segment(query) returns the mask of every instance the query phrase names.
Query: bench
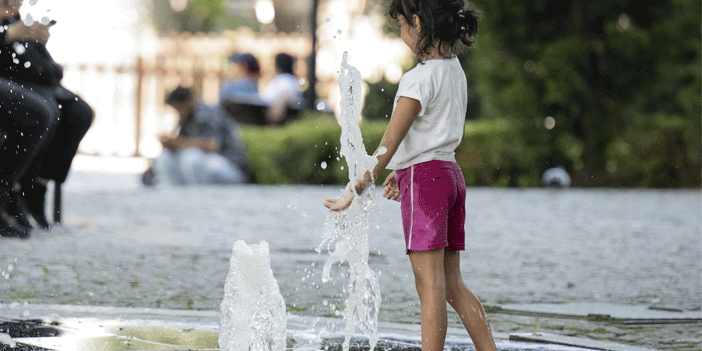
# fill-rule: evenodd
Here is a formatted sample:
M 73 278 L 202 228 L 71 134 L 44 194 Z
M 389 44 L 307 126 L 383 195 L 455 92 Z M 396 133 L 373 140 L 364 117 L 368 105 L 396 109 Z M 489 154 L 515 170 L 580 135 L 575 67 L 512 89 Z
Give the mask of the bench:
M 227 100 L 222 102 L 223 107 L 239 124 L 254 125 L 283 125 L 290 121 L 297 119 L 301 111 L 305 109 L 298 104 L 288 104 L 283 118 L 276 122 L 271 122 L 268 117 L 270 107 L 263 103 L 245 101 L 239 101 Z

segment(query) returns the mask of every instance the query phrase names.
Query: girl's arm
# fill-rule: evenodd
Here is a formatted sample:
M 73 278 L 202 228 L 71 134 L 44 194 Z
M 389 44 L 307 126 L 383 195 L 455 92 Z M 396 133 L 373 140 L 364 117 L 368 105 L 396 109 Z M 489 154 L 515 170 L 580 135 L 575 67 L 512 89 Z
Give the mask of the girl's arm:
M 356 193 L 361 194 L 380 174 L 386 167 L 394 155 L 409 129 L 421 110 L 421 103 L 415 99 L 401 96 L 398 101 L 387 128 L 382 138 L 379 146 L 373 155 L 377 157 L 378 161 L 372 172 L 367 171 L 362 179 L 357 179 L 354 186 Z M 350 195 L 345 192 L 341 197 L 334 199 L 327 199 L 323 204 L 331 210 L 339 211 L 348 207 L 353 199 L 353 192 L 350 188 Z M 378 150 L 383 147 L 387 150 L 383 153 L 378 155 Z
M 385 169 L 396 152 L 401 142 L 404 138 L 421 109 L 421 105 L 418 100 L 403 96 L 398 99 L 397 105 L 386 130 L 377 149 L 374 154 L 379 161 L 373 170 L 372 175 L 367 172 L 364 179 L 357 181 L 355 188 L 358 195 L 373 182 Z M 378 151 L 382 146 L 386 149 L 385 153 L 378 155 Z M 368 179 L 370 175 L 373 179 Z

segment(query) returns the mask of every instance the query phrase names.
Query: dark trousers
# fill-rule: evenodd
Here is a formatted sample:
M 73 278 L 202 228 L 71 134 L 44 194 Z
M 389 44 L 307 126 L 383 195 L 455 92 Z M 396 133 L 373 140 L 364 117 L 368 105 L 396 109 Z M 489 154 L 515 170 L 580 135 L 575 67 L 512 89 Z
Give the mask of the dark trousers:
M 51 135 L 55 131 L 60 114 L 59 108 L 48 103 L 45 97 L 29 89 L 8 80 L 0 78 L 0 128 L 2 132 L 0 136 L 3 140 L 0 147 L 0 206 L 6 203 L 9 190 L 15 182 L 19 181 L 31 166 Z
M 62 96 L 46 95 L 46 103 L 52 106 L 60 106 L 60 113 L 56 127 L 48 139 L 25 178 L 31 176 L 54 180 L 60 183 L 65 182 L 73 159 L 77 152 L 79 145 L 92 123 L 94 116 L 94 112 L 86 102 L 76 95 L 65 90 Z

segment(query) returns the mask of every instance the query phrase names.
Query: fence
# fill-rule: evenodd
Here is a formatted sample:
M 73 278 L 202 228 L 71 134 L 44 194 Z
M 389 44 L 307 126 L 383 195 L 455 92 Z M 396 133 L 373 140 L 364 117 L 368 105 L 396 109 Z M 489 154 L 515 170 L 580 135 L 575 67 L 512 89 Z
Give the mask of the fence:
M 299 77 L 307 77 L 306 59 L 311 51 L 310 39 L 303 36 L 281 34 L 258 35 L 244 28 L 236 31 L 215 35 L 194 35 L 184 34 L 156 39 L 152 52 L 135 59 L 132 65 L 77 64 L 64 63 L 65 74 L 63 84 L 80 95 L 94 108 L 96 116 L 94 123 L 81 144 L 81 153 L 100 155 L 134 156 L 154 157 L 161 149 L 157 136 L 173 129 L 176 123 L 175 113 L 164 107 L 165 95 L 178 85 L 193 87 L 207 103 L 215 103 L 218 99 L 220 82 L 230 75 L 226 59 L 232 51 L 250 52 L 259 58 L 262 68 L 261 82 L 264 84 L 273 77 L 274 57 L 278 52 L 286 52 L 298 58 L 295 74 Z M 318 91 L 322 97 L 333 80 L 328 77 L 320 79 Z

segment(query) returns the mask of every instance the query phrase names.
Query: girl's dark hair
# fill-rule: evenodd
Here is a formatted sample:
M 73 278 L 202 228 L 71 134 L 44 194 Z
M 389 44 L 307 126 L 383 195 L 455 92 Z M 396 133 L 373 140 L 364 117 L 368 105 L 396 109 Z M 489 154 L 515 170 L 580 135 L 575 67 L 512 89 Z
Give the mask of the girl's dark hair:
M 483 16 L 479 10 L 464 10 L 465 0 L 392 0 L 387 14 L 396 21 L 401 14 L 410 24 L 414 15 L 418 16 L 422 25 L 416 49 L 417 56 L 421 57 L 429 52 L 436 42 L 440 56 L 447 57 L 451 54 L 461 52 L 459 41 L 468 48 L 475 42 L 469 38 L 477 34 L 478 20 Z

